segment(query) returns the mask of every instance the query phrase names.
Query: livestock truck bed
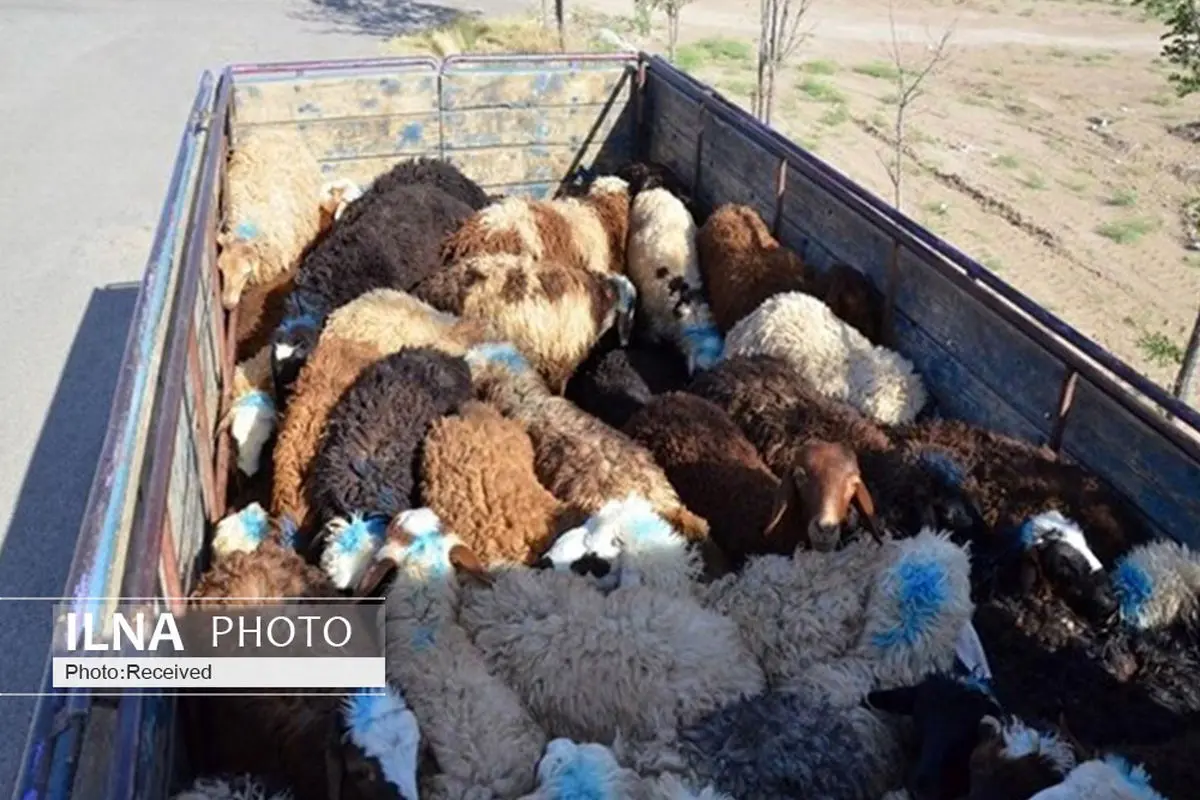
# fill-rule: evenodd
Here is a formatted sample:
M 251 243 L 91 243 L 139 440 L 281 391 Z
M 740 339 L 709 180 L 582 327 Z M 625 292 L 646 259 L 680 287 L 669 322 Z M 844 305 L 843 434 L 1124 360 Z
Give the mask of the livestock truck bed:
M 547 196 L 578 169 L 606 172 L 637 157 L 663 163 L 688 185 L 701 209 L 736 201 L 756 208 L 781 241 L 822 272 L 840 260 L 868 275 L 886 299 L 888 343 L 915 363 L 935 399 L 937 412 L 1041 443 L 1092 469 L 1133 502 L 1153 529 L 1200 547 L 1200 416 L 991 272 L 816 157 L 756 121 L 712 90 L 656 56 L 612 55 L 461 57 L 236 65 L 202 79 L 185 128 L 134 313 L 104 444 L 64 594 L 74 610 L 106 611 L 118 597 L 142 597 L 149 606 L 179 610 L 198 573 L 215 522 L 225 514 L 232 445 L 217 424 L 230 402 L 234 322 L 221 308 L 215 260 L 226 152 L 251 125 L 297 127 L 318 157 L 327 178 L 346 177 L 365 183 L 403 158 L 430 154 L 451 160 L 490 192 Z M 14 798 L 161 798 L 189 772 L 186 756 L 176 745 L 176 700 L 149 692 L 104 697 L 85 691 L 53 693 L 46 672 Z M 65 635 L 60 625 L 52 649 L 58 653 Z

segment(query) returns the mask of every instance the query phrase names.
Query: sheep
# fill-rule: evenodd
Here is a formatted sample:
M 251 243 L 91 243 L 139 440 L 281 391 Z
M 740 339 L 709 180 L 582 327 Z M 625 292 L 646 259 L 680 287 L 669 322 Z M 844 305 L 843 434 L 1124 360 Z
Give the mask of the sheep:
M 651 452 L 686 505 L 709 521 L 710 535 L 734 565 L 739 565 L 747 555 L 766 553 L 790 554 L 799 545 L 827 550 L 836 546 L 843 522 L 847 522 L 852 499 L 861 505 L 864 514 L 873 514 L 874 506 L 856 468 L 853 453 L 833 445 L 808 451 L 809 472 L 805 502 L 796 502 L 793 480 L 782 482 L 774 475 L 728 415 L 713 403 L 691 394 L 676 392 L 656 396 L 626 423 L 624 432 Z
M 577 744 L 569 739 L 560 737 L 548 743 L 545 752 L 537 766 L 538 788 L 521 800 L 568 800 L 572 798 L 592 798 L 596 800 L 732 800 L 708 786 L 696 793 L 675 776 L 668 774 L 653 778 L 643 778 L 631 769 L 621 766 L 611 748 L 597 743 Z
M 320 192 L 321 228 L 326 231 L 332 227 L 333 223 L 341 219 L 350 204 L 359 199 L 363 194 L 363 189 L 353 179 L 341 178 L 323 183 Z
M 828 271 L 814 279 L 808 293 L 818 297 L 830 308 L 834 315 L 855 329 L 874 345 L 882 345 L 883 329 L 883 298 L 868 277 L 847 264 L 837 262 Z
M 304 258 L 297 272 L 286 316 L 273 336 L 272 362 L 277 381 L 277 394 L 283 394 L 314 347 L 328 314 L 370 290 L 384 288 L 408 291 L 442 266 L 438 256 L 442 238 L 459 226 L 473 211 L 468 205 L 431 185 L 398 186 L 373 200 L 362 213 L 355 214 L 352 208 Z
M 559 501 L 539 483 L 535 473 L 533 444 L 521 424 L 506 418 L 489 405 L 468 400 L 455 415 L 435 420 L 426 436 L 421 457 L 420 501 L 434 511 L 487 565 L 507 561 L 530 564 L 547 549 L 559 534 L 579 523 L 582 515 Z
M 920 377 L 914 370 L 912 363 L 897 353 L 871 343 L 857 331 L 841 320 L 819 299 L 798 291 L 779 294 L 769 298 L 730 329 L 726 337 L 725 348 L 728 355 L 777 355 L 786 359 L 798 369 L 806 383 L 821 395 L 847 403 L 873 420 L 889 425 L 911 422 L 927 403 L 928 395 Z
M 608 176 L 595 179 L 585 197 L 544 201 L 518 197 L 508 197 L 477 212 L 456 231 L 447 237 L 442 252 L 443 262 L 450 264 L 474 256 L 505 253 L 513 255 L 529 254 L 533 258 L 604 273 L 623 273 L 625 269 L 625 253 L 629 216 L 629 185 L 620 178 Z
M 574 373 L 567 385 L 564 396 L 583 410 L 616 428 L 622 428 L 629 418 L 656 394 L 681 389 L 688 383 L 687 365 L 675 348 L 635 340 L 628 347 L 620 347 L 616 336 L 610 331 L 600 341 Z
M 1132 508 L 1099 478 L 1080 466 L 1066 462 L 1047 449 L 956 420 L 930 419 L 909 425 L 895 432 L 897 443 L 920 459 L 946 461 L 960 482 L 971 483 L 970 490 L 990 527 L 1017 530 L 1029 519 L 1042 512 L 1059 511 L 1084 529 L 1089 546 L 1102 563 L 1109 564 L 1130 548 L 1150 539 Z
M 367 365 L 406 347 L 432 347 L 452 355 L 462 355 L 471 344 L 484 340 L 484 328 L 476 321 L 458 320 L 400 291 L 384 289 L 367 293 L 331 314 L 309 364 L 304 366 L 282 418 L 274 451 L 274 480 L 272 498 L 272 514 L 291 519 L 303 532 L 310 532 L 315 522 L 305 489 L 330 410 Z
M 266 539 L 270 531 L 270 521 L 266 512 L 259 503 L 252 503 L 239 511 L 226 516 L 218 523 L 212 543 L 212 551 L 214 558 L 220 558 L 234 552 L 253 552 Z
M 623 344 L 631 337 L 637 293 L 629 279 L 619 274 L 604 274 L 578 269 L 549 259 L 535 260 L 529 255 L 489 254 L 461 260 L 425 280 L 412 291 L 416 297 L 443 311 L 487 322 L 493 337 L 512 342 L 531 360 L 555 394 L 562 394 L 568 380 L 606 330 L 615 327 Z
M 172 800 L 293 800 L 290 792 L 271 792 L 259 781 L 247 775 L 227 780 L 205 776 L 197 778 L 190 787 L 172 796 Z
M 539 481 L 560 500 L 585 513 L 595 513 L 609 500 L 636 493 L 646 498 L 667 521 L 688 540 L 699 544 L 710 570 L 718 575 L 726 565 L 719 551 L 708 538 L 708 523 L 686 508 L 650 453 L 625 435 L 584 412 L 565 399 L 551 394 L 537 373 L 510 343 L 476 345 L 466 355 L 478 397 L 497 406 L 502 413 L 524 424 L 535 447 L 535 468 Z
M 438 797 L 461 798 L 479 796 L 515 798 L 533 789 L 536 765 L 547 738 L 512 690 L 489 672 L 483 657 L 454 618 L 461 599 L 455 567 L 490 581 L 477 557 L 444 527 L 434 511 L 423 508 L 402 512 L 390 524 L 386 542 L 360 587 L 360 592 L 372 591 L 386 575 L 395 574 L 386 593 L 385 630 L 388 681 L 405 687 L 440 771 L 430 782 L 433 793 Z
M 723 344 L 721 334 L 712 320 L 712 313 L 705 299 L 696 252 L 696 225 L 685 205 L 665 188 L 640 189 L 631 185 L 632 200 L 630 207 L 627 271 L 638 291 L 641 319 L 651 341 L 674 343 L 686 355 L 689 373 L 710 367 L 721 357 Z
M 485 658 L 492 672 L 512 686 L 549 736 L 611 744 L 618 733 L 639 741 L 692 721 L 740 697 L 757 694 L 764 688 L 762 671 L 741 643 L 733 620 L 703 609 L 692 597 L 676 597 L 643 585 L 621 586 L 604 596 L 584 578 L 571 573 L 518 567 L 494 571 L 492 587 L 464 595 L 459 619 Z
M 331 410 L 314 461 L 309 483 L 310 501 L 322 522 L 355 514 L 393 516 L 410 508 L 415 496 L 419 449 L 429 427 L 436 418 L 456 409 L 471 393 L 471 374 L 462 357 L 451 356 L 429 347 L 405 349 L 367 366 Z
M 694 785 L 709 785 L 740 800 L 772 800 L 783 797 L 817 797 L 832 800 L 874 800 L 901 779 L 903 760 L 900 731 L 875 713 L 862 707 L 838 708 L 788 692 L 770 690 L 759 695 L 737 700 L 651 743 L 638 745 L 627 759 L 640 774 L 676 773 Z
M 726 204 L 715 209 L 697 232 L 696 241 L 701 277 L 706 287 L 713 318 L 720 332 L 727 335 L 736 324 L 769 298 L 780 293 L 803 291 L 813 284 L 805 266 L 798 256 L 775 240 L 755 210 L 746 205 Z
M 295 270 L 291 270 L 261 284 L 246 287 L 237 306 L 236 322 L 237 326 L 235 337 L 237 350 L 236 357 L 239 362 L 252 357 L 270 345 L 273 334 L 286 314 L 287 300 L 294 288 Z
M 951 531 L 956 542 L 963 543 L 984 537 L 990 531 L 962 485 L 951 481 L 931 463 L 909 457 L 881 427 L 847 405 L 824 397 L 805 384 L 796 367 L 778 356 L 732 357 L 696 377 L 686 390 L 712 402 L 728 414 L 760 453 L 770 470 L 786 481 L 790 476 L 797 492 L 803 495 L 808 479 L 795 471 L 803 463 L 804 447 L 815 441 L 841 443 L 854 450 L 861 475 L 873 501 L 879 526 L 906 535 L 925 527 Z
M 1200 751 L 1200 730 L 1194 721 L 1185 730 L 1169 739 L 1161 741 L 1124 745 L 1119 748 L 1120 757 L 1141 766 L 1123 773 L 1129 777 L 1145 781 L 1147 772 L 1154 786 L 1163 797 L 1182 798 L 1195 795 L 1200 773 L 1195 757 Z M 1138 800 L 1142 800 L 1142 796 L 1134 795 Z
M 265 346 L 252 357 L 237 364 L 233 375 L 232 402 L 221 427 L 228 427 L 237 449 L 237 466 L 240 472 L 248 476 L 255 476 L 259 471 L 263 450 L 275 429 L 277 415 L 274 399 L 271 393 L 270 358 L 270 348 Z
M 236 308 L 246 287 L 266 284 L 295 268 L 305 247 L 316 237 L 319 229 L 320 167 L 298 131 L 289 127 L 256 127 L 244 130 L 228 161 L 225 216 L 217 241 L 221 249 L 216 263 L 222 277 L 222 304 L 228 310 Z
M 1041 790 L 1061 782 L 1076 765 L 1076 755 L 1071 745 L 1054 734 L 1038 730 L 1013 717 L 999 719 L 986 715 L 980 722 L 980 740 L 970 755 L 971 798 L 995 798 L 999 800 L 1025 800 Z
M 1167 797 L 1155 790 L 1151 784 L 1151 779 L 1143 768 L 1133 766 L 1119 756 L 1109 756 L 1104 758 L 1087 761 L 1074 768 L 1063 782 L 1034 794 L 1029 800 L 1167 800 Z M 1184 790 L 1190 793 L 1196 790 L 1193 782 Z
M 487 206 L 490 202 L 485 192 L 473 181 L 468 178 L 452 163 L 438 159 L 419 157 L 400 162 L 374 179 L 360 197 L 351 200 L 339 222 L 348 224 L 370 210 L 375 203 L 384 201 L 394 193 L 406 194 L 406 187 L 421 185 L 434 187 L 476 211 Z
M 640 495 L 632 494 L 624 498 L 611 500 L 581 525 L 563 533 L 534 565 L 540 569 L 548 568 L 592 576 L 600 591 L 610 591 L 621 586 L 645 586 L 676 597 L 695 597 L 695 583 L 703 569 L 699 555 Z
M 913 538 L 877 543 L 862 538 L 833 553 L 798 550 L 792 558 L 773 555 L 751 557 L 742 571 L 708 585 L 703 598 L 705 607 L 734 619 L 741 627 L 744 641 L 761 663 L 771 688 L 791 689 L 844 707 L 857 704 L 873 689 L 915 684 L 929 671 L 949 668 L 954 658 L 956 638 L 974 610 L 970 597 L 968 554 L 943 534 L 925 529 Z
M 1152 630 L 1181 626 L 1194 630 L 1200 622 L 1200 556 L 1185 545 L 1173 541 L 1163 540 L 1137 546 L 1120 558 L 1113 568 L 1113 587 L 1118 600 L 1120 617 L 1124 624 L 1139 630 Z

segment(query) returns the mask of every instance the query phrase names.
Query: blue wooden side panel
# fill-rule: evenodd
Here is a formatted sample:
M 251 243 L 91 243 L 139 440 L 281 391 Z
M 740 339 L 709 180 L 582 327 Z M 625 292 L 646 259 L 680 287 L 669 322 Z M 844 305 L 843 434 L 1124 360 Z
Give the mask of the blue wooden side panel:
M 577 169 L 611 171 L 629 160 L 634 152 L 636 119 L 633 88 L 635 73 L 632 62 L 553 61 L 524 64 L 518 61 L 501 63 L 468 61 L 446 65 L 441 82 L 443 149 L 445 157 L 491 192 L 541 196 L 554 189 L 560 180 Z
M 792 158 L 782 147 L 777 153 L 744 134 L 754 122 L 748 117 L 702 112 L 700 96 L 650 74 L 644 93 L 650 158 L 671 168 L 691 188 L 702 210 L 732 201 L 753 206 L 770 226 L 776 222 L 779 238 L 821 272 L 840 261 L 865 273 L 882 293 L 894 282 L 894 347 L 917 366 L 934 398 L 936 412 L 1040 444 L 1046 443 L 1055 427 L 1060 395 L 1071 370 L 1058 356 L 980 299 L 987 290 L 945 261 L 940 269 L 924 259 L 941 257 L 898 246 L 879 219 L 854 211 L 800 165 L 789 160 L 781 206 L 776 201 L 776 173 L 781 157 Z M 1154 528 L 1200 547 L 1200 465 L 1195 454 L 1162 435 L 1089 382 L 1080 377 L 1064 432 L 1063 453 L 1094 471 L 1135 503 Z

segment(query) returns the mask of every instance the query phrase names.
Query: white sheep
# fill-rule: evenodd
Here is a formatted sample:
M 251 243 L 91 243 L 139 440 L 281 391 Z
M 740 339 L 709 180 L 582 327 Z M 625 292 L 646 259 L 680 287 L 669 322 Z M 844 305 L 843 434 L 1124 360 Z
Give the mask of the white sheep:
M 742 571 L 702 588 L 705 606 L 738 622 L 745 643 L 761 663 L 770 685 L 823 699 L 839 707 L 856 705 L 873 689 L 917 684 L 930 671 L 949 669 L 954 661 L 957 640 L 974 609 L 970 596 L 968 553 L 943 534 L 924 529 L 915 537 L 876 544 L 865 536 L 834 552 L 797 550 L 792 558 L 774 555 L 750 557 Z
M 338 589 L 350 589 L 356 587 L 365 574 L 384 542 L 387 531 L 387 519 L 376 515 L 365 517 L 353 514 L 350 519 L 334 518 L 323 529 L 325 544 L 320 558 L 321 567 Z
M 627 255 L 628 274 L 638 291 L 641 316 L 651 340 L 675 343 L 687 358 L 689 373 L 709 368 L 719 360 L 723 345 L 721 334 L 714 322 L 704 294 L 696 247 L 696 226 L 691 214 L 681 200 L 665 188 L 652 188 L 638 192 L 631 203 Z
M 228 515 L 217 524 L 212 546 L 213 556 L 219 558 L 234 552 L 254 552 L 266 538 L 269 532 L 269 518 L 267 513 L 259 503 L 255 502 L 234 513 Z
M 534 788 L 534 769 L 547 738 L 512 690 L 489 672 L 482 656 L 455 619 L 460 593 L 455 567 L 485 577 L 482 565 L 453 535 L 442 531 L 440 521 L 431 509 L 422 508 L 399 513 L 388 530 L 388 538 L 363 582 L 368 588 L 394 569 L 395 577 L 386 593 L 385 622 L 388 683 L 403 686 L 440 770 L 427 782 L 436 796 L 465 797 L 469 791 L 487 790 L 490 797 L 515 798 Z
M 465 593 L 459 619 L 494 672 L 514 688 L 549 735 L 609 743 L 619 733 L 640 740 L 689 722 L 736 699 L 760 692 L 764 686 L 763 673 L 740 640 L 734 621 L 704 609 L 691 597 L 675 597 L 645 586 L 624 586 L 604 596 L 582 576 L 557 571 L 518 568 L 497 571 L 490 589 Z
M 578 800 L 585 798 L 592 800 L 729 800 L 726 796 L 708 787 L 695 793 L 677 777 L 669 774 L 644 779 L 631 769 L 622 766 L 610 748 L 598 743 L 579 744 L 564 737 L 550 741 L 537 767 L 538 789 L 521 800 Z
M 1185 545 L 1169 540 L 1160 540 L 1136 547 L 1121 557 L 1113 569 L 1113 583 L 1118 598 L 1121 618 L 1125 624 L 1142 629 L 1163 628 L 1180 621 L 1194 625 L 1200 615 L 1200 555 Z
M 1032 796 L 1029 800 L 1168 800 L 1152 788 L 1149 777 L 1141 767 L 1132 766 L 1121 757 L 1109 756 L 1102 759 L 1095 759 L 1080 764 L 1071 771 L 1061 784 L 1044 789 Z
M 878 422 L 895 425 L 911 422 L 928 401 L 927 392 L 912 363 L 894 351 L 873 344 L 850 325 L 837 318 L 821 300 L 801 292 L 787 292 L 771 297 L 731 328 L 725 340 L 725 356 L 773 355 L 785 359 L 799 371 L 812 389 L 823 396 L 846 403 Z
M 270 345 L 263 347 L 253 356 L 237 364 L 235 368 L 232 383 L 232 404 L 222 424 L 228 427 L 237 449 L 237 459 L 238 469 L 247 476 L 254 476 L 260 468 L 263 449 L 275 429 L 277 414 L 272 391 L 273 386 L 270 368 Z
M 406 703 L 403 693 L 390 686 L 383 690 L 359 690 L 347 696 L 343 704 L 343 716 L 346 727 L 346 738 L 367 756 L 377 760 L 384 779 L 398 791 L 402 800 L 418 800 L 417 775 L 421 736 L 417 719 Z

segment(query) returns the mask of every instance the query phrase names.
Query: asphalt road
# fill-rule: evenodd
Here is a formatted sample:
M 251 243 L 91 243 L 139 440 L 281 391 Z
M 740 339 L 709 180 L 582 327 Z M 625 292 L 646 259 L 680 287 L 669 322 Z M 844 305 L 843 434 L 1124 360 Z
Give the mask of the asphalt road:
M 0 409 L 0 596 L 57 596 L 62 590 L 102 440 L 133 304 L 180 135 L 201 71 L 230 62 L 379 55 L 379 38 L 437 12 L 436 6 L 373 0 L 0 0 L 0 199 L 0 356 L 4 378 Z M 43 604 L 9 605 L 0 609 L 0 691 L 33 690 L 40 679 L 49 642 L 50 610 Z M 32 699 L 0 697 L 0 797 L 9 797 L 25 741 Z

